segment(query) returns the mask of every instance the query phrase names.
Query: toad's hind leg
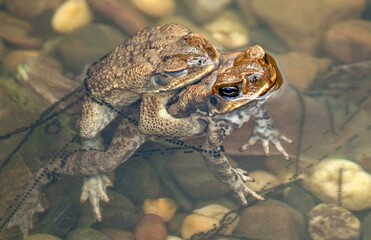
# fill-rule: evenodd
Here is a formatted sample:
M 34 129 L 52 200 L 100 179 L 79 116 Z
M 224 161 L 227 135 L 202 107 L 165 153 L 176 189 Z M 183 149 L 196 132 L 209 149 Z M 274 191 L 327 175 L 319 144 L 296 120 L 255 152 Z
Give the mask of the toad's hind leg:
M 145 136 L 141 133 L 135 125 L 125 120 L 123 120 L 118 127 L 108 149 L 104 150 L 94 149 L 93 148 L 76 150 L 69 152 L 63 152 L 64 157 L 58 158 L 50 162 L 34 174 L 28 186 L 19 199 L 14 209 L 10 211 L 9 216 L 6 217 L 5 222 L 1 222 L 0 228 L 8 222 L 7 227 L 19 225 L 24 235 L 27 235 L 30 228 L 32 228 L 32 220 L 34 213 L 42 211 L 42 207 L 40 203 L 40 194 L 44 186 L 50 182 L 55 174 L 78 175 L 85 176 L 83 192 L 81 199 L 89 199 L 92 204 L 93 209 L 96 215 L 97 219 L 101 219 L 101 215 L 99 205 L 101 199 L 108 201 L 105 187 L 111 184 L 105 174 L 113 171 L 133 154 L 145 140 Z

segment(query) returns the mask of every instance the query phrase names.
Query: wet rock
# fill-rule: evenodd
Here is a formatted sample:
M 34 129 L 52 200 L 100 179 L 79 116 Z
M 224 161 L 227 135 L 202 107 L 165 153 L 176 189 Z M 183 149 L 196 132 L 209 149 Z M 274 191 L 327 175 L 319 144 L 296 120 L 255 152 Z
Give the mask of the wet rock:
M 212 38 L 216 40 L 216 43 L 218 43 L 225 48 L 233 49 L 241 47 L 247 45 L 249 41 L 248 32 L 246 27 L 240 23 L 243 21 L 232 11 L 228 11 L 220 15 L 210 22 L 204 25 L 204 27 L 209 33 Z
M 48 11 L 52 11 L 56 9 L 63 1 L 64 0 L 4 0 L 4 5 L 8 12 L 9 12 L 13 15 L 19 17 L 23 19 L 33 19 L 39 16 Z
M 176 181 L 185 192 L 192 197 L 199 200 L 206 199 L 210 199 L 220 197 L 231 191 L 230 189 L 215 178 L 205 165 L 201 155 L 198 152 L 190 153 L 177 152 L 168 156 L 166 166 Z M 236 164 L 233 160 L 229 159 L 230 164 L 235 168 Z
M 265 202 L 260 202 L 253 206 L 248 207 L 242 210 L 241 217 L 235 233 L 254 239 L 264 239 L 287 240 L 301 240 L 305 239 L 305 221 L 303 216 L 299 212 L 287 205 L 281 202 L 273 200 L 268 200 Z
M 121 230 L 119 229 L 108 228 L 99 230 L 109 237 L 109 239 L 114 240 L 135 240 L 134 235 L 132 232 Z
M 304 181 L 305 187 L 314 195 L 318 198 L 327 203 L 332 203 L 336 204 L 340 202 L 343 207 L 349 210 L 363 210 L 371 207 L 371 175 L 366 172 L 357 164 L 351 161 L 342 159 L 325 159 L 314 166 L 305 174 Z
M 173 217 L 177 209 L 177 205 L 175 201 L 171 199 L 167 198 L 161 198 L 157 199 L 147 199 L 144 201 L 143 208 L 143 212 L 146 214 L 154 214 L 159 216 L 166 222 L 170 221 Z
M 371 21 L 369 21 L 358 19 L 353 19 L 349 20 L 343 21 L 332 26 L 326 34 L 324 44 L 326 51 L 331 55 L 337 59 L 343 62 L 347 63 L 351 63 L 358 62 L 366 60 L 370 60 L 371 52 Z
M 190 239 L 195 235 L 203 237 L 199 239 L 209 239 L 209 236 L 217 231 L 221 234 L 231 234 L 237 226 L 239 220 L 239 216 L 234 212 L 227 208 L 217 204 L 211 204 L 202 208 L 193 210 L 193 213 L 187 216 L 184 220 L 181 229 L 181 234 L 182 238 L 186 239 Z
M 92 15 L 88 6 L 86 0 L 68 0 L 61 4 L 55 12 L 53 16 L 51 24 L 54 31 L 61 33 L 67 33 L 72 32 L 79 28 L 83 27 L 90 24 L 92 20 Z
M 131 34 L 143 29 L 144 27 L 148 26 L 147 20 L 126 1 L 122 0 L 88 0 L 90 6 L 98 13 L 104 16 L 109 19 L 117 25 L 122 30 Z
M 192 1 L 184 0 L 184 2 L 187 6 L 189 10 L 189 13 L 193 16 L 196 21 L 200 22 L 204 22 L 213 18 L 216 16 L 226 8 L 231 2 L 231 0 L 198 0 Z
M 39 234 L 33 234 L 28 236 L 24 238 L 22 239 L 24 240 L 60 240 L 62 239 L 55 236 L 47 234 L 41 233 Z
M 135 229 L 135 239 L 138 240 L 166 240 L 167 236 L 167 232 L 165 224 L 161 217 L 151 214 L 150 215 L 146 215 L 142 217 L 140 221 L 138 223 Z
M 97 24 L 93 24 L 86 27 L 81 28 L 70 34 L 64 37 L 59 44 L 57 48 L 58 54 L 65 65 L 71 70 L 77 73 L 81 72 L 85 66 L 90 64 L 98 59 L 110 51 L 124 40 L 124 36 L 117 30 L 112 27 L 105 25 Z
M 307 90 L 310 85 L 316 77 L 318 73 L 325 71 L 331 63 L 330 59 L 322 58 L 317 58 L 309 54 L 301 52 L 290 52 L 285 54 L 278 56 L 278 59 L 286 80 L 300 90 L 303 91 Z
M 34 30 L 32 25 L 28 22 L 11 16 L 5 13 L 0 11 L 0 38 L 9 43 L 18 47 L 25 48 L 39 48 L 42 44 L 42 39 L 34 36 L 32 34 Z
M 105 234 L 99 231 L 89 228 L 78 228 L 74 230 L 67 235 L 66 240 L 85 240 L 89 239 L 100 240 L 110 240 Z
M 175 6 L 176 2 L 173 0 L 131 0 L 131 3 L 141 11 L 146 14 L 152 17 L 161 17 L 168 16 L 173 14 L 175 10 Z
M 168 236 L 166 240 L 183 240 L 181 238 L 174 236 Z
M 6 55 L 4 62 L 4 66 L 6 70 L 13 74 L 16 74 L 18 69 L 18 67 L 20 64 L 24 64 L 28 59 L 38 57 L 42 55 L 41 52 L 33 50 L 14 50 L 16 51 L 11 51 L 10 53 Z
M 270 26 L 271 30 L 277 34 L 291 49 L 311 53 L 316 52 L 317 48 L 329 26 L 344 19 L 356 17 L 362 13 L 365 7 L 365 0 L 348 1 L 346 0 L 336 1 L 328 0 L 324 1 L 320 0 L 311 1 L 299 0 L 279 1 L 271 0 L 267 1 L 253 0 L 252 5 L 253 10 L 258 17 L 262 19 Z
M 360 231 L 361 225 L 359 221 L 352 213 L 341 207 L 337 206 L 333 204 L 320 204 L 313 208 L 308 214 L 309 218 L 309 222 L 308 231 L 310 235 L 312 240 L 328 240 L 332 239 L 341 240 L 358 240 L 360 236 Z
M 117 173 L 117 177 L 115 185 L 118 188 L 117 191 L 130 198 L 133 202 L 138 203 L 142 203 L 146 199 L 155 199 L 160 197 L 161 193 L 161 186 L 156 172 L 152 165 L 149 162 L 149 161 L 143 158 L 132 159 L 126 162 L 118 169 Z

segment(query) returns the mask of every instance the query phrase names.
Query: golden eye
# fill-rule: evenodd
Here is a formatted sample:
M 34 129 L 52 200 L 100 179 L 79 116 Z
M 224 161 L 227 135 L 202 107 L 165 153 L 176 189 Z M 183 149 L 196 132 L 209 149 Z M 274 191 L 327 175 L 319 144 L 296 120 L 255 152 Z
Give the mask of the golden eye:
M 224 97 L 230 97 L 232 98 L 238 96 L 240 93 L 240 89 L 236 86 L 226 86 L 228 87 L 223 87 L 219 88 L 219 94 Z

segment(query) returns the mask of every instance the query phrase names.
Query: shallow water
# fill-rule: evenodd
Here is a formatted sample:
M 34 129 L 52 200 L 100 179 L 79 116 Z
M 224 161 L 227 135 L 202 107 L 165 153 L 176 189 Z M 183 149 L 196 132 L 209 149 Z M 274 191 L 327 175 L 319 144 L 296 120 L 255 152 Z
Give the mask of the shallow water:
M 226 207 L 228 214 L 211 217 L 211 223 L 198 222 L 190 229 L 204 229 L 191 239 L 314 239 L 315 230 L 307 225 L 311 218 L 308 212 L 318 203 L 331 203 L 349 210 L 359 222 L 360 226 L 345 221 L 346 232 L 355 232 L 352 239 L 371 239 L 368 227 L 371 221 L 371 153 L 369 148 L 371 139 L 371 80 L 370 3 L 360 1 L 334 3 L 295 1 L 203 1 L 214 6 L 221 4 L 220 9 L 202 10 L 202 1 L 175 1 L 166 12 L 150 7 L 150 13 L 142 12 L 138 8 L 123 0 L 111 0 L 102 5 L 97 1 L 88 1 L 93 21 L 70 33 L 58 33 L 50 25 L 53 14 L 63 0 L 38 1 L 40 5 L 24 2 L 2 0 L 0 4 L 1 29 L 0 42 L 1 71 L 0 82 L 0 215 L 1 239 L 22 239 L 19 227 L 4 228 L 14 212 L 23 201 L 18 198 L 33 173 L 58 157 L 64 158 L 81 146 L 74 136 L 74 124 L 83 92 L 79 89 L 62 101 L 58 100 L 79 86 L 86 67 L 136 31 L 146 26 L 174 22 L 184 24 L 212 41 L 217 47 L 228 51 L 243 50 L 257 43 L 276 58 L 287 84 L 277 96 L 269 100 L 267 109 L 279 131 L 293 140 L 293 144 L 282 143 L 290 157 L 289 162 L 270 144 L 271 156 L 266 157 L 260 142 L 243 153 L 238 148 L 248 141 L 252 126 L 251 121 L 236 132 L 222 144 L 232 165 L 245 169 L 255 178 L 256 183 L 248 183 L 270 201 L 261 203 L 249 197 L 249 207 L 243 208 L 236 197 L 209 173 L 198 150 L 204 139 L 186 141 L 186 146 L 177 144 L 163 145 L 147 143 L 116 170 L 114 186 L 109 193 L 111 204 L 101 203 L 104 221 L 96 223 L 88 203 L 80 205 L 79 200 L 83 177 L 52 175 L 53 183 L 46 188 L 41 203 L 47 210 L 34 216 L 34 227 L 30 234 L 47 233 L 66 239 L 75 239 L 70 232 L 82 228 L 97 229 L 89 239 L 124 239 L 124 230 L 128 240 L 142 225 L 137 223 L 143 218 L 143 203 L 148 199 L 171 198 L 177 205 L 175 216 L 167 223 L 151 219 L 142 232 L 158 231 L 159 237 L 165 229 L 168 235 L 182 237 L 181 228 L 186 216 L 196 209 L 215 203 Z M 109 143 L 120 117 L 102 133 L 107 147 Z M 332 159 L 345 159 L 327 167 L 323 164 Z M 238 222 L 229 232 L 224 230 Z M 163 11 L 167 4 L 161 2 Z M 281 221 L 288 224 L 280 226 Z

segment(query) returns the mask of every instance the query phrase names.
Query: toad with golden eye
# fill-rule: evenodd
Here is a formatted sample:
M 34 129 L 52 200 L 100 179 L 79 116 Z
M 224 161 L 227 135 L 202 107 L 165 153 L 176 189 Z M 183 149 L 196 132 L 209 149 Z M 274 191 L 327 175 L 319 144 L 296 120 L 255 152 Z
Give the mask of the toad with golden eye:
M 276 130 L 266 112 L 262 107 L 264 102 L 278 91 L 282 85 L 282 78 L 273 58 L 269 55 L 259 46 L 254 46 L 243 52 L 224 53 L 220 56 L 221 65 L 208 76 L 193 84 L 185 87 L 179 91 L 172 91 L 160 93 L 144 93 L 141 100 L 122 109 L 121 112 L 129 117 L 121 120 L 107 149 L 83 149 L 64 154 L 65 158 L 57 158 L 36 172 L 21 198 L 23 202 L 11 218 L 8 226 L 19 225 L 25 235 L 32 226 L 32 217 L 34 213 L 41 210 L 40 195 L 43 186 L 51 181 L 46 173 L 53 173 L 85 176 L 81 199 L 85 200 L 89 198 L 98 221 L 102 219 L 99 203 L 100 200 L 108 201 L 106 188 L 112 184 L 107 175 L 128 159 L 147 140 L 161 141 L 165 138 L 185 139 L 206 136 L 205 142 L 200 149 L 208 169 L 222 182 L 238 195 L 243 205 L 247 204 L 246 196 L 250 194 L 257 199 L 262 200 L 263 198 L 244 184 L 253 180 L 244 170 L 231 167 L 226 157 L 221 149 L 221 145 L 225 138 L 239 128 L 251 118 L 257 123 L 253 135 L 243 149 L 261 139 L 264 145 L 268 145 L 270 140 L 287 158 L 287 155 L 279 140 L 291 141 Z M 264 147 L 267 153 L 269 148 Z

